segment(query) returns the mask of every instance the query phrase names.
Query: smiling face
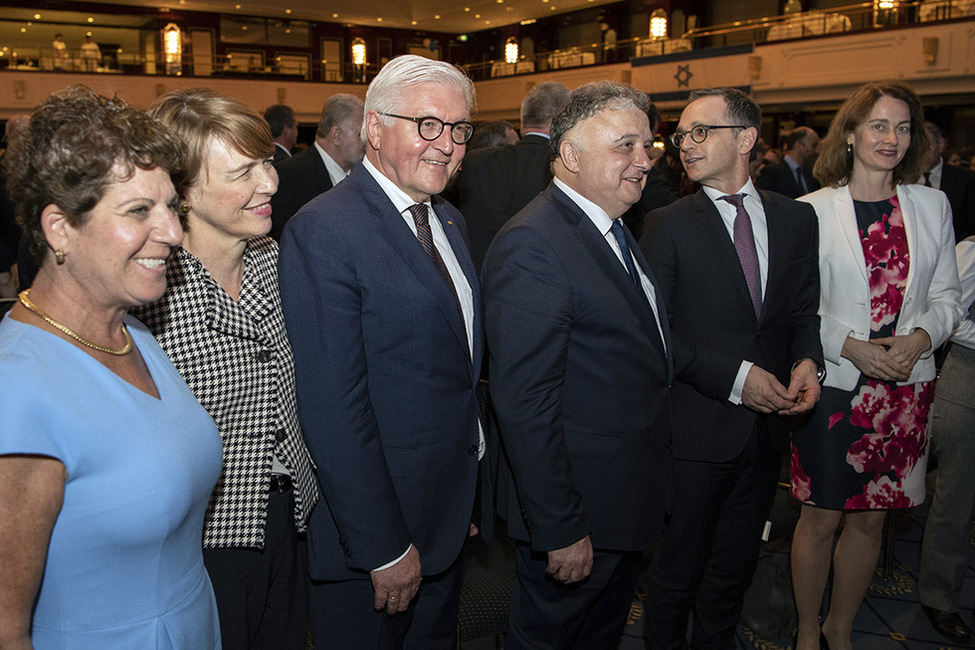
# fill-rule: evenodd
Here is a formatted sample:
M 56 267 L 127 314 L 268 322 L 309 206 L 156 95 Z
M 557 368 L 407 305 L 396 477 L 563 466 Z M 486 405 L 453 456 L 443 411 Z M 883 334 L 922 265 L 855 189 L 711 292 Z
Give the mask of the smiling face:
M 876 173 L 891 174 L 896 166 L 901 162 L 911 143 L 911 122 L 910 109 L 904 101 L 884 95 L 878 99 L 864 121 L 851 133 L 847 134 L 847 143 L 852 144 L 854 159 L 852 174 L 854 178 Z
M 417 124 L 409 120 L 394 118 L 385 118 L 371 109 L 365 118 L 368 141 L 367 156 L 373 165 L 415 201 L 424 202 L 432 195 L 442 192 L 450 178 L 459 166 L 466 151 L 466 144 L 455 144 L 451 138 L 451 128 L 446 126 L 440 136 L 431 142 L 420 137 Z M 470 121 L 470 112 L 465 94 L 460 88 L 436 83 L 423 83 L 403 89 L 397 114 L 412 117 L 435 117 L 447 123 Z M 391 121 L 388 125 L 383 123 L 384 118 Z
M 559 179 L 583 196 L 603 209 L 611 219 L 618 218 L 640 199 L 650 165 L 649 152 L 652 148 L 653 137 L 646 114 L 635 107 L 617 110 L 606 109 L 589 118 L 582 120 L 565 134 L 560 149 L 560 164 L 556 168 Z
M 277 191 L 278 176 L 272 165 L 272 157 L 255 159 L 241 153 L 218 138 L 211 138 L 208 144 L 203 166 L 197 179 L 186 191 L 185 201 L 191 208 L 187 218 L 188 231 L 195 237 L 199 234 L 210 235 L 240 241 L 267 234 L 271 226 L 271 196 Z
M 689 135 L 683 138 L 680 149 L 680 156 L 688 176 L 691 180 L 727 193 L 737 192 L 745 183 L 748 177 L 748 157 L 757 137 L 757 131 L 753 128 L 739 129 L 711 129 L 702 143 L 696 143 Z M 678 127 L 679 132 L 689 133 L 694 127 L 704 125 L 735 125 L 728 113 L 724 97 L 709 94 L 692 102 L 682 112 Z
M 172 251 L 182 241 L 182 232 L 175 212 L 177 197 L 168 172 L 158 168 L 147 170 L 136 168 L 131 178 L 109 184 L 99 202 L 77 228 L 65 225 L 62 238 L 55 247 L 62 247 L 66 254 L 64 269 L 98 306 L 110 310 L 123 310 L 153 301 L 162 296 L 166 288 L 166 263 Z M 121 176 L 121 168 L 117 167 L 112 172 Z

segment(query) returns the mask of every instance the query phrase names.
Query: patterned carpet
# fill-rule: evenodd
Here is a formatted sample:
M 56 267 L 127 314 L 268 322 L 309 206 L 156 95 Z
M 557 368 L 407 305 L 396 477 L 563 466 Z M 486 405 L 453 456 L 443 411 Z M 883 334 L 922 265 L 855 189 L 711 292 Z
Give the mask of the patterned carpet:
M 882 551 L 876 574 L 865 601 L 856 618 L 853 645 L 856 650 L 951 650 L 968 646 L 952 645 L 934 630 L 919 606 L 916 584 L 925 506 L 898 511 L 893 518 L 895 539 L 890 578 L 883 577 L 885 556 Z M 645 650 L 643 595 L 639 592 L 631 607 L 630 615 L 619 650 Z M 738 625 L 737 644 L 740 649 L 785 650 L 792 648 L 791 631 L 767 640 L 744 625 Z M 972 554 L 962 596 L 962 618 L 975 629 L 975 558 Z M 781 539 L 765 545 L 762 556 L 787 573 L 789 560 L 789 540 Z M 494 650 L 495 637 L 482 637 L 462 642 L 462 650 Z

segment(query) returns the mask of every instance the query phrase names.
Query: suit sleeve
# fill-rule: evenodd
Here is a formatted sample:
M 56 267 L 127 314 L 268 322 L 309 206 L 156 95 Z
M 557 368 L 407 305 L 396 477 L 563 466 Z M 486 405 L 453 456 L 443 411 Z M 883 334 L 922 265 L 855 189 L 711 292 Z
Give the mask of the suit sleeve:
M 679 380 L 690 385 L 707 397 L 727 402 L 743 360 L 715 350 L 703 347 L 682 332 L 678 318 L 679 266 L 682 253 L 678 239 L 673 227 L 674 213 L 655 211 L 648 214 L 644 232 L 640 244 L 656 279 L 667 309 L 672 341 L 675 376 Z
M 279 259 L 280 288 L 287 329 L 295 357 L 298 413 L 309 449 L 318 467 L 323 494 L 341 537 L 349 568 L 369 571 L 397 558 L 409 547 L 411 540 L 388 470 L 378 425 L 369 396 L 369 374 L 360 318 L 361 292 L 356 273 L 355 256 L 343 235 L 327 218 L 309 213 L 291 221 L 283 234 Z
M 495 241 L 485 265 L 483 284 L 492 396 L 503 444 L 513 473 L 518 498 L 530 533 L 532 550 L 545 551 L 565 548 L 590 533 L 590 524 L 583 510 L 580 494 L 575 484 L 565 442 L 562 418 L 562 390 L 573 318 L 571 293 L 563 267 L 548 242 L 536 231 L 523 227 L 510 230 Z
M 818 221 L 813 207 L 804 203 L 798 203 L 802 220 L 806 227 L 799 240 L 807 242 L 801 264 L 796 266 L 800 275 L 795 285 L 796 293 L 793 299 L 790 323 L 790 336 L 789 361 L 793 362 L 806 358 L 814 360 L 820 367 L 824 367 L 819 311 L 820 295 L 819 240 Z

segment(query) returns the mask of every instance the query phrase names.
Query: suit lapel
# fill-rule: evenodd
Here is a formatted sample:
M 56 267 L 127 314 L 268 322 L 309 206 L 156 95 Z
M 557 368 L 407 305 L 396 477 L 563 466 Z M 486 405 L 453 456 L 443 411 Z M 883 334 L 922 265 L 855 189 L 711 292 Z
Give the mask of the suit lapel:
M 918 250 L 917 246 L 918 232 L 917 221 L 916 217 L 917 213 L 914 202 L 911 196 L 909 186 L 897 185 L 896 191 L 899 207 L 904 224 L 905 231 L 908 247 L 908 251 L 914 251 Z M 904 292 L 905 296 L 909 295 L 910 290 L 914 276 L 914 271 L 916 267 L 916 259 L 911 259 L 908 268 L 908 275 L 905 283 Z
M 840 186 L 833 196 L 834 208 L 831 213 L 820 218 L 830 218 L 834 220 L 830 227 L 826 228 L 827 233 L 830 229 L 841 234 L 857 263 L 856 265 L 860 272 L 865 283 L 869 286 L 869 282 L 859 229 L 857 222 L 853 200 L 848 186 Z
M 768 303 L 774 304 L 781 287 L 788 279 L 781 269 L 789 260 L 785 259 L 782 247 L 786 241 L 787 225 L 785 220 L 789 218 L 777 209 L 778 200 L 760 191 L 759 195 L 762 202 L 766 219 L 768 242 L 767 240 L 768 262 L 765 291 L 763 301 L 762 318 L 766 317 L 767 312 L 764 306 Z
M 355 182 L 369 207 L 369 213 L 374 217 L 377 230 L 411 270 L 422 285 L 436 297 L 438 306 L 459 341 L 466 350 L 468 346 L 466 330 L 459 311 L 456 298 L 404 219 L 366 168 L 360 165 L 355 168 L 350 177 L 343 182 Z M 456 255 L 456 246 L 451 242 Z
M 626 270 L 600 232 L 579 206 L 553 184 L 549 190 L 553 199 L 560 205 L 563 216 L 570 224 L 575 226 L 574 231 L 595 262 L 622 294 L 633 312 L 642 323 L 648 336 L 660 353 L 664 355 L 664 349 L 653 313 L 645 294 L 633 283 Z M 628 238 L 631 249 L 639 250 L 630 234 Z M 665 311 L 660 318 L 665 317 Z
M 754 309 L 750 294 L 734 244 L 717 209 L 703 189 L 694 194 L 692 201 L 696 210 L 696 214 L 708 236 L 712 241 L 719 257 L 718 264 L 729 271 L 742 300 L 754 318 Z

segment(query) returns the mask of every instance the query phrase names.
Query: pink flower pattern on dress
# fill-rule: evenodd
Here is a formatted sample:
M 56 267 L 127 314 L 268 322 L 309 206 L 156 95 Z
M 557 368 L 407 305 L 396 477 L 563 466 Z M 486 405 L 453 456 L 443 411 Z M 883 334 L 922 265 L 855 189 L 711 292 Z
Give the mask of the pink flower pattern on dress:
M 811 500 L 811 481 L 802 468 L 798 454 L 798 449 L 793 444 L 791 451 L 790 475 L 791 491 L 792 495 L 801 502 L 815 505 Z
M 919 461 L 924 457 L 927 445 L 926 430 L 933 393 L 933 381 L 917 385 L 895 386 L 870 379 L 860 390 L 851 405 L 849 424 L 869 430 L 849 447 L 846 460 L 859 473 L 872 474 L 873 478 L 864 488 L 863 494 L 855 496 L 847 501 L 846 508 L 904 507 L 899 503 L 911 501 L 903 494 L 902 481 L 913 472 Z
M 893 196 L 890 200 L 892 211 L 880 221 L 871 225 L 865 233 L 861 231 L 862 246 L 871 290 L 871 330 L 877 331 L 895 321 L 903 302 L 903 295 L 909 269 L 909 256 L 904 223 L 897 198 Z

